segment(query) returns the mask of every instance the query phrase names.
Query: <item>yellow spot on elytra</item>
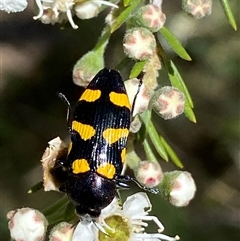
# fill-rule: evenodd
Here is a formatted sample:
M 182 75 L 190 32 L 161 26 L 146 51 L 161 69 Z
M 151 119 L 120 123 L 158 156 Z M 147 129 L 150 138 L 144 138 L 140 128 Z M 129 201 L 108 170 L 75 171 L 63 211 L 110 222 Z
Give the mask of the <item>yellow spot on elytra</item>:
M 90 168 L 88 163 L 86 159 L 76 159 L 72 164 L 72 169 L 74 174 L 84 173 L 90 170 Z
M 126 154 L 126 148 L 123 148 L 121 152 L 121 158 L 123 164 L 125 162 Z
M 95 130 L 92 126 L 87 124 L 83 124 L 77 121 L 73 121 L 72 124 L 72 129 L 78 132 L 82 139 L 86 141 L 87 140 L 91 138 L 91 137 L 95 135 L 96 131 Z
M 101 94 L 101 91 L 100 90 L 96 90 L 86 89 L 81 96 L 79 100 L 79 101 L 84 100 L 88 102 L 93 102 L 100 98 Z
M 110 101 L 114 104 L 121 107 L 125 106 L 126 107 L 129 109 L 130 109 L 130 104 L 129 99 L 127 95 L 123 93 L 110 92 L 109 97 L 110 97 Z
M 114 165 L 111 164 L 106 162 L 106 163 L 101 164 L 97 169 L 96 172 L 101 175 L 107 178 L 112 179 L 114 177 L 116 170 L 114 166 Z
M 110 144 L 112 144 L 119 140 L 119 139 L 124 137 L 128 137 L 129 131 L 127 128 L 121 128 L 117 129 L 113 128 L 109 128 L 103 131 L 103 138 Z

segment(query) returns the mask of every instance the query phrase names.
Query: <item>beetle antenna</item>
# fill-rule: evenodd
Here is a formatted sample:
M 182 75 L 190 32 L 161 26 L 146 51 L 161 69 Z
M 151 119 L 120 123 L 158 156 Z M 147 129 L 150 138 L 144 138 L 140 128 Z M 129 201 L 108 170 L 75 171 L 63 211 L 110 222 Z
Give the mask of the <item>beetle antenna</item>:
M 72 123 L 71 118 L 70 118 L 72 114 L 72 109 L 71 105 L 66 96 L 62 93 L 58 93 L 58 97 L 67 105 L 67 115 L 66 120 L 67 118 L 68 129 L 71 134 L 72 130 L 71 125 Z

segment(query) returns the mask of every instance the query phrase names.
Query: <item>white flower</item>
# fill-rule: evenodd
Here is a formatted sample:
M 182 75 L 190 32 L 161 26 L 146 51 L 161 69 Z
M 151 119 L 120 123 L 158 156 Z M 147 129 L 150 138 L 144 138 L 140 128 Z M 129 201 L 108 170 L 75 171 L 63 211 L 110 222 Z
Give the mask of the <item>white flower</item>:
M 103 4 L 109 6 L 115 7 L 115 8 L 119 7 L 117 5 L 107 1 L 95 0 L 86 1 L 64 0 L 36 0 L 36 3 L 39 9 L 39 11 L 38 15 L 33 18 L 36 19 L 34 20 L 39 19 L 44 23 L 46 24 L 50 23 L 52 24 L 57 23 L 61 23 L 66 17 L 73 28 L 76 29 L 79 27 L 73 22 L 73 17 L 75 13 L 79 18 L 84 19 L 94 17 L 99 13 L 101 5 Z M 51 11 L 48 10 L 51 9 Z
M 168 200 L 174 205 L 180 207 L 188 205 L 189 201 L 192 200 L 195 194 L 196 190 L 196 186 L 194 180 L 189 172 L 185 171 L 183 172 L 179 172 L 179 174 L 174 180 L 171 185 L 170 199 Z
M 5 11 L 8 13 L 13 12 L 20 12 L 24 10 L 27 6 L 27 1 L 25 0 L 0 0 L 0 10 Z
M 34 241 L 40 241 L 44 240 L 47 224 L 48 224 L 46 219 L 43 214 L 38 211 L 34 209 L 28 208 L 21 208 L 23 209 L 19 209 L 12 211 L 8 212 L 7 217 L 10 221 L 9 221 L 8 225 L 10 232 L 11 238 L 15 240 Z
M 39 19 L 43 16 L 44 12 L 44 10 L 51 9 L 54 13 L 54 17 L 52 17 L 52 19 L 51 23 L 57 22 L 61 21 L 60 14 L 62 13 L 66 14 L 68 20 L 72 27 L 72 28 L 76 29 L 79 27 L 74 23 L 72 13 L 72 8 L 75 3 L 74 4 L 74 0 L 36 0 L 36 3 L 39 9 L 39 14 L 33 18 L 36 19 L 34 20 Z
M 103 209 L 97 223 L 92 222 L 86 223 L 80 222 L 75 229 L 73 237 L 73 241 L 83 240 L 86 241 L 97 241 L 108 240 L 109 237 L 111 240 L 132 241 L 156 241 L 165 240 L 172 241 L 180 239 L 178 236 L 174 237 L 170 237 L 160 233 L 164 230 L 163 226 L 156 216 L 148 216 L 152 206 L 148 198 L 146 193 L 141 192 L 133 195 L 127 198 L 122 207 L 118 205 L 118 200 L 115 198 L 110 205 Z M 158 233 L 147 234 L 144 228 L 148 226 L 148 221 L 153 221 L 157 225 L 158 229 Z

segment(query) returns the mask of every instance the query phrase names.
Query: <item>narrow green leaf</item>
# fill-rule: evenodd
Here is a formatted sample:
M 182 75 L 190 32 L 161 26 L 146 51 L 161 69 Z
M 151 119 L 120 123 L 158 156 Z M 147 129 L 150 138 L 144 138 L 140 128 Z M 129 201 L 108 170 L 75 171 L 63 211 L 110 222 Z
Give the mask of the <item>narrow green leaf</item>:
M 223 9 L 228 20 L 230 24 L 236 32 L 237 28 L 236 22 L 235 20 L 229 4 L 228 0 L 220 0 L 222 4 L 223 8 Z
M 143 144 L 144 149 L 147 159 L 147 160 L 158 163 L 158 161 L 151 148 L 147 139 L 147 138 L 143 141 L 142 145 Z
M 162 136 L 160 136 L 161 142 L 170 158 L 171 158 L 172 161 L 177 167 L 182 168 L 183 168 L 183 164 L 182 163 L 176 154 L 166 141 Z
M 75 210 L 75 208 L 72 202 L 69 202 L 66 206 L 64 213 L 64 220 L 67 222 L 71 221 L 76 215 Z
M 168 73 L 168 75 L 172 85 L 182 91 L 185 95 L 186 99 L 189 103 L 189 105 L 192 109 L 194 107 L 192 99 L 184 82 L 181 76 L 173 62 L 173 61 L 168 58 L 160 43 L 161 42 L 157 42 L 158 48 L 159 53 L 161 57 L 165 67 Z
M 146 111 L 146 112 L 140 115 L 140 117 L 142 120 L 146 128 L 148 134 L 156 150 L 161 157 L 166 161 L 168 161 L 168 157 L 166 152 L 163 146 L 159 137 L 159 135 L 153 124 L 151 120 L 148 119 L 149 115 L 150 115 L 151 111 Z
M 104 52 L 106 45 L 108 44 L 111 33 L 110 31 L 110 27 L 107 25 L 103 30 L 101 34 L 100 38 L 99 38 L 97 43 L 93 50 L 94 51 L 95 51 L 98 52 L 96 51 Z
M 184 94 L 190 107 L 193 108 L 194 106 L 192 99 L 188 90 L 177 68 L 173 62 L 174 61 L 170 60 L 170 72 L 168 72 L 168 74 L 170 78 L 171 84 L 175 87 L 182 91 Z
M 197 122 L 196 117 L 194 113 L 192 108 L 190 107 L 188 102 L 185 102 L 185 104 L 184 113 L 187 118 L 194 123 L 195 123 Z
M 142 1 L 143 0 L 136 0 L 132 1 L 131 5 L 130 5 L 122 11 L 121 12 L 114 22 L 111 27 L 111 33 L 112 33 L 117 30 L 117 29 L 121 27 L 121 26 L 128 18 L 135 9 Z
M 180 56 L 183 60 L 184 59 L 188 61 L 190 61 L 192 60 L 191 58 L 180 42 L 178 40 L 166 27 L 162 27 L 160 30 L 160 32 L 162 35 L 166 40 L 176 54 Z
M 41 212 L 46 216 L 48 216 L 54 213 L 58 210 L 64 207 L 69 201 L 69 200 L 68 196 L 64 195 L 63 197 L 55 202 L 50 206 L 48 207 L 44 210 Z
M 43 181 L 41 181 L 37 183 L 28 190 L 28 193 L 31 194 L 36 192 L 43 188 Z
M 125 8 L 126 7 L 130 5 L 132 0 L 123 0 L 123 4 Z
M 131 71 L 130 74 L 129 78 L 132 79 L 130 78 L 135 78 L 140 74 L 143 69 L 143 68 L 146 63 L 146 61 L 139 61 L 141 62 L 136 62 Z
M 130 62 L 131 61 L 128 57 L 124 57 L 115 67 L 115 69 L 119 70 L 120 71 L 124 69 Z

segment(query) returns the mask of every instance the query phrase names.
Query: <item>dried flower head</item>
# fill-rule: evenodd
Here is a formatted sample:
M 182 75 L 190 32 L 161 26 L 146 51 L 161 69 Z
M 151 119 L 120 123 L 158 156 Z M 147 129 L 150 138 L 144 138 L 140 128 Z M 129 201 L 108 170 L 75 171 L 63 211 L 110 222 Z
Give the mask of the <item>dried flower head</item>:
M 62 167 L 57 168 L 56 165 L 57 165 L 56 160 L 61 159 L 65 159 L 67 155 L 67 147 L 65 143 L 58 137 L 48 142 L 49 146 L 50 147 L 47 147 L 43 155 L 41 160 L 43 168 L 43 172 L 44 190 L 47 191 L 53 190 L 55 191 L 59 191 L 59 188 L 63 181 L 64 180 L 60 180 L 66 176 L 65 172 L 63 172 Z M 58 171 L 60 172 L 62 173 L 58 173 Z

